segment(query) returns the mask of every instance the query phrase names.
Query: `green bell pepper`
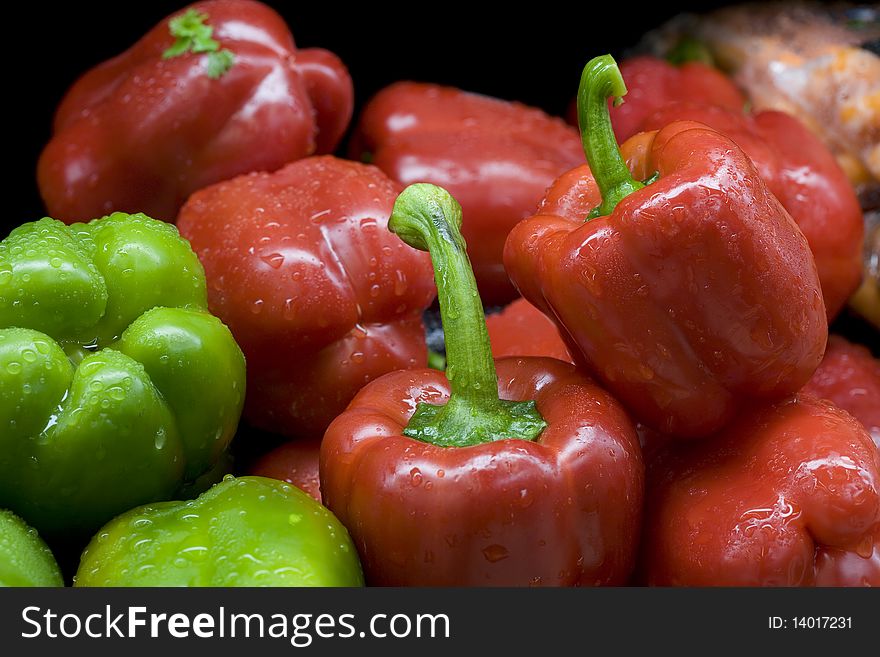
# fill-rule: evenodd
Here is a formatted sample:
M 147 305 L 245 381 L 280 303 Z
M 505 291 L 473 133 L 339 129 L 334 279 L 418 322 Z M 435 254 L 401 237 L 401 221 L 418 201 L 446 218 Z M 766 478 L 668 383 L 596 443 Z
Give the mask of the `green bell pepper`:
M 52 553 L 35 530 L 10 511 L 0 508 L 0 587 L 63 587 L 64 583 L 60 569 Z
M 216 468 L 236 430 L 245 394 L 245 359 L 226 326 L 208 312 L 205 279 L 201 263 L 174 226 L 142 216 L 118 213 L 89 223 L 67 226 L 50 218 L 23 224 L 0 243 L 0 506 L 12 509 L 49 540 L 87 538 L 115 515 L 141 504 L 174 498 L 183 488 Z
M 346 529 L 332 513 L 300 489 L 279 480 L 252 476 L 237 478 L 227 477 L 194 501 L 151 504 L 128 512 L 108 523 L 92 540 L 84 552 L 73 583 L 77 586 L 363 586 L 363 578 L 358 555 Z

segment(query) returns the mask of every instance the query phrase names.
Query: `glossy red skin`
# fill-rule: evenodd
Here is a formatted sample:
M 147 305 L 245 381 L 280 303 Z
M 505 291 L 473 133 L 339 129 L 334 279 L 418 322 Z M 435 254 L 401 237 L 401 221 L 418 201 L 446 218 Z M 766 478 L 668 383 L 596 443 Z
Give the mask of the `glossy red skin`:
M 321 438 L 309 437 L 288 442 L 283 444 L 264 455 L 259 459 L 248 469 L 247 474 L 272 478 L 287 482 L 306 492 L 318 502 L 322 501 L 320 489 L 319 468 L 319 461 Z
M 828 400 L 860 421 L 868 430 L 876 446 L 880 451 L 880 362 L 863 346 L 851 343 L 839 336 L 831 335 L 822 363 L 801 392 Z M 873 553 L 867 558 L 852 550 L 823 546 L 819 546 L 816 551 L 815 584 L 819 586 L 880 586 L 880 531 L 874 538 Z M 646 462 L 651 463 L 654 453 L 672 441 L 670 437 L 638 427 Z
M 569 362 L 574 362 L 555 324 L 539 310 L 524 299 L 520 298 L 512 302 L 500 312 L 486 316 L 486 324 L 490 338 L 492 353 L 495 358 L 518 356 L 550 357 Z
M 540 214 L 518 224 L 509 235 L 504 252 L 506 269 L 523 296 L 556 321 L 577 362 L 587 367 L 639 420 L 656 430 L 683 438 L 707 437 L 732 419 L 738 406 L 752 398 L 778 399 L 801 389 L 819 364 L 827 337 L 827 322 L 815 266 L 803 234 L 767 188 L 746 156 L 727 138 L 699 123 L 677 122 L 656 133 L 637 135 L 622 148 L 637 178 L 654 169 L 660 172 L 659 180 L 623 199 L 609 216 L 583 222 L 590 210 L 599 204 L 599 192 L 586 165 L 563 176 L 549 189 Z
M 620 585 L 626 583 L 633 566 L 641 515 L 644 466 L 633 426 L 616 401 L 572 366 L 553 359 L 511 358 L 497 361 L 501 398 L 518 400 L 533 399 L 548 425 L 536 441 L 503 440 L 466 448 L 442 448 L 401 435 L 418 402 L 443 403 L 449 396 L 445 374 L 432 370 L 391 373 L 364 388 L 325 434 L 321 450 L 321 483 L 325 502 L 347 527 L 359 551 L 367 582 L 372 585 L 429 586 L 501 586 Z
M 880 359 L 875 358 L 866 347 L 849 342 L 841 336 L 831 335 L 823 360 L 803 391 L 831 401 L 836 405 L 851 414 L 865 426 L 880 450 Z
M 406 245 L 386 227 L 399 187 L 375 167 L 322 155 L 294 162 L 273 173 L 248 174 L 194 193 L 182 209 L 177 224 L 205 266 L 210 309 L 228 325 L 248 360 L 248 387 L 244 416 L 256 427 L 289 437 L 319 435 L 365 383 L 389 371 L 425 365 L 427 352 L 421 314 L 429 306 L 435 294 L 430 256 Z
M 527 106 L 436 85 L 400 81 L 384 89 L 369 102 L 362 114 L 351 147 L 352 158 L 359 159 L 368 152 L 372 162 L 400 183 L 430 182 L 446 188 L 462 206 L 464 219 L 462 228 L 482 300 L 489 305 L 502 305 L 516 296 L 502 265 L 502 251 L 506 235 L 515 223 L 533 213 L 547 188 L 558 175 L 585 161 L 578 132 L 559 119 Z
M 874 538 L 880 531 L 880 456 L 863 427 L 848 414 L 828 402 L 805 395 L 772 404 L 744 414 L 711 440 L 687 445 L 675 444 L 661 450 L 648 460 L 646 522 L 640 565 L 642 580 L 649 585 L 672 586 L 815 586 L 834 577 L 824 560 L 829 550 L 871 554 Z
M 353 86 L 346 68 L 334 54 L 318 49 L 298 50 L 285 20 L 267 6 L 250 0 L 207 0 L 190 6 L 206 14 L 221 47 L 233 51 L 236 63 L 217 80 L 205 75 L 205 55 L 189 53 L 164 60 L 161 55 L 174 41 L 166 18 L 124 53 L 89 70 L 70 89 L 55 114 L 54 135 L 40 157 L 37 179 L 50 216 L 69 222 L 100 217 L 112 211 L 139 211 L 171 222 L 186 199 L 196 189 L 252 171 L 274 170 L 293 160 L 333 150 L 348 125 L 353 109 Z
M 638 56 L 621 61 L 619 67 L 628 90 L 623 103 L 610 108 L 612 124 L 619 142 L 623 142 L 644 129 L 643 124 L 646 117 L 669 103 L 686 100 L 694 102 L 712 104 L 742 112 L 746 99 L 729 78 L 716 69 L 699 62 L 689 62 L 676 66 L 656 57 Z M 573 125 L 578 125 L 576 101 L 572 101 L 567 114 L 569 122 Z
M 682 120 L 697 121 L 708 125 L 736 142 L 750 158 L 770 190 L 792 216 L 807 239 L 816 263 L 829 320 L 838 314 L 851 294 L 858 288 L 862 278 L 862 246 L 864 235 L 864 222 L 857 196 L 846 175 L 825 145 L 796 118 L 782 112 L 768 111 L 752 115 L 714 105 L 687 102 L 669 103 L 646 117 L 640 126 L 643 131 L 657 130 L 674 121 Z
M 848 412 L 865 426 L 880 452 L 880 360 L 873 357 L 868 349 L 861 345 L 851 343 L 840 336 L 831 335 L 822 363 L 802 391 L 831 401 L 838 407 Z M 821 548 L 817 554 L 817 586 L 880 586 L 880 531 L 875 537 L 873 554 L 867 558 L 854 552 L 832 548 Z
M 880 535 L 874 538 L 872 555 L 868 557 L 861 556 L 856 552 L 832 548 L 821 548 L 817 550 L 816 563 L 816 585 L 826 587 L 850 587 L 861 586 L 880 587 Z

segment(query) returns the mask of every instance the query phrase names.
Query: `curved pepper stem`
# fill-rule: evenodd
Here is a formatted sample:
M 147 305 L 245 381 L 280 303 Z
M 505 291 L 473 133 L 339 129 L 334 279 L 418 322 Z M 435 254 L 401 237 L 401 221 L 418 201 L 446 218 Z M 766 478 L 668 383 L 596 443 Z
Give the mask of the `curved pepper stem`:
M 534 440 L 546 426 L 533 401 L 522 402 L 501 400 L 498 395 L 498 383 L 481 301 L 460 228 L 462 219 L 461 207 L 446 190 L 431 184 L 414 184 L 406 188 L 396 200 L 388 225 L 407 245 L 431 253 L 446 344 L 447 374 L 451 392 L 449 400 L 445 405 L 419 403 L 403 434 L 442 447 L 464 447 L 510 438 Z
M 634 179 L 621 155 L 611 123 L 607 100 L 612 96 L 618 104 L 627 91 L 623 78 L 615 61 L 611 55 L 604 55 L 591 59 L 583 69 L 577 100 L 579 124 L 584 151 L 591 170 L 602 195 L 602 203 L 590 213 L 588 219 L 609 215 L 623 198 L 645 186 Z

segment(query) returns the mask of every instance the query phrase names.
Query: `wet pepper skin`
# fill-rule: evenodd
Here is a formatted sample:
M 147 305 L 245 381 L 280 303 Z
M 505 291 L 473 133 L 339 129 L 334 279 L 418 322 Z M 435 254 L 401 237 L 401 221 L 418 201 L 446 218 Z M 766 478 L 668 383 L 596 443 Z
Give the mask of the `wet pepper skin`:
M 826 547 L 818 548 L 816 558 L 816 586 L 849 587 L 861 586 L 880 587 L 880 531 L 875 536 L 873 543 L 873 551 L 870 556 L 865 556 L 856 551 Z M 867 546 L 863 553 L 867 555 Z
M 62 587 L 64 583 L 60 569 L 51 551 L 34 529 L 8 510 L 0 509 L 0 587 Z
M 302 491 L 286 483 L 261 477 L 243 477 L 236 479 L 229 476 L 195 500 L 158 503 L 131 510 L 108 523 L 92 540 L 84 552 L 74 582 L 77 587 L 102 586 L 216 586 L 220 587 L 281 586 L 363 586 L 363 577 L 356 551 L 346 530 L 330 512 Z
M 628 91 L 625 102 L 615 107 L 610 104 L 611 120 L 618 141 L 623 142 L 644 129 L 642 125 L 646 117 L 668 104 L 683 101 L 714 104 L 735 111 L 741 112 L 747 100 L 732 80 L 715 68 L 701 62 L 688 62 L 675 66 L 664 60 L 646 55 L 623 60 L 620 64 L 620 71 L 623 75 Z M 566 120 L 574 126 L 578 124 L 576 99 L 569 105 Z
M 402 433 L 419 401 L 442 405 L 449 397 L 449 384 L 444 374 L 430 369 L 388 374 L 363 389 L 345 412 L 330 425 L 321 446 L 321 483 L 325 502 L 348 528 L 360 553 L 367 584 L 401 586 L 506 586 L 621 585 L 628 581 L 638 539 L 644 470 L 635 430 L 618 402 L 569 364 L 546 358 L 510 358 L 496 361 L 501 399 L 534 399 L 547 425 L 536 441 L 502 440 L 469 447 L 440 447 L 408 438 Z
M 215 80 L 207 75 L 205 54 L 188 53 L 165 59 L 162 54 L 175 42 L 169 30 L 169 20 L 186 12 L 186 8 L 162 21 L 127 51 L 89 71 L 71 87 L 56 113 L 53 137 L 41 155 L 38 170 L 39 188 L 50 214 L 69 223 L 117 211 L 141 212 L 171 222 L 186 199 L 196 189 L 252 171 L 274 170 L 291 161 L 317 153 L 331 153 L 348 125 L 353 107 L 353 87 L 346 68 L 334 54 L 322 49 L 297 50 L 285 21 L 268 6 L 249 0 L 211 0 L 190 6 L 205 15 L 219 46 L 235 54 L 232 68 Z
M 679 66 L 651 56 L 640 56 L 621 61 L 620 70 L 628 90 L 624 103 L 610 109 L 612 124 L 619 142 L 623 142 L 639 132 L 645 130 L 644 121 L 651 114 L 671 103 L 681 101 L 710 104 L 725 108 L 733 112 L 742 112 L 745 105 L 745 97 L 728 77 L 716 69 L 701 62 L 687 62 Z M 574 119 L 572 123 L 577 126 L 576 114 L 570 113 Z
M 554 322 L 523 298 L 519 298 L 507 306 L 500 312 L 486 316 L 486 324 L 491 343 L 492 353 L 495 358 L 511 356 L 529 356 L 550 357 L 569 362 L 574 362 Z
M 836 316 L 862 280 L 862 246 L 864 234 L 863 216 L 855 191 L 835 158 L 822 142 L 797 119 L 783 112 L 767 111 L 752 115 L 716 105 L 688 101 L 668 104 L 648 115 L 640 125 L 642 131 L 658 130 L 674 121 L 686 120 L 704 123 L 733 140 L 748 155 L 769 189 L 790 214 L 806 237 L 816 263 L 829 320 Z M 621 109 L 628 104 L 632 89 Z
M 319 502 L 322 500 L 320 488 L 319 469 L 319 461 L 321 437 L 310 437 L 290 441 L 268 452 L 255 462 L 248 470 L 248 474 L 276 479 L 292 484 L 305 492 Z
M 822 363 L 800 393 L 832 401 L 839 409 L 849 413 L 867 429 L 879 451 L 880 449 L 880 362 L 863 346 L 851 343 L 839 336 L 831 335 Z M 816 552 L 815 582 L 817 586 L 880 586 L 880 531 L 875 534 L 873 554 L 868 555 L 866 546 L 859 552 L 838 547 L 818 546 Z M 650 464 L 654 459 L 654 454 L 674 442 L 673 438 L 638 427 L 646 462 Z
M 876 445 L 880 450 L 880 360 L 874 357 L 866 347 L 850 342 L 838 335 L 831 335 L 823 360 L 803 391 L 828 400 L 849 413 L 862 423 L 871 435 Z
M 802 391 L 831 401 L 840 408 L 848 412 L 863 424 L 880 451 L 880 360 L 874 358 L 866 347 L 849 342 L 840 336 L 834 335 L 830 337 L 822 364 Z M 880 586 L 880 531 L 875 537 L 873 554 L 867 558 L 851 551 L 832 548 L 821 548 L 817 555 L 817 584 L 824 586 Z
M 880 525 L 880 456 L 864 428 L 849 415 L 828 402 L 804 395 L 743 414 L 720 434 L 698 444 L 666 446 L 648 462 L 646 523 L 640 563 L 643 582 L 652 586 L 811 586 L 834 581 L 828 551 L 844 552 L 848 558 L 869 562 Z
M 425 365 L 427 352 L 421 316 L 435 295 L 430 258 L 404 244 L 387 230 L 387 221 L 399 187 L 375 167 L 325 156 L 297 161 L 276 172 L 247 175 L 198 191 L 182 209 L 177 223 L 182 234 L 188 238 L 206 270 L 210 308 L 228 324 L 247 357 L 249 391 L 244 414 L 255 427 L 291 437 L 319 436 L 365 383 L 389 371 Z
M 559 174 L 585 161 L 577 132 L 559 119 L 551 117 L 534 108 L 442 86 L 401 81 L 383 90 L 372 99 L 363 111 L 352 143 L 351 157 L 359 159 L 365 155 L 393 179 L 405 185 L 416 182 L 431 182 L 446 188 L 460 203 L 464 212 L 463 230 L 482 300 L 489 305 L 503 304 L 516 296 L 502 264 L 503 245 L 508 232 L 517 222 L 533 213 L 545 190 Z
M 245 361 L 228 328 L 208 312 L 204 272 L 195 254 L 173 226 L 144 216 L 118 213 L 93 222 L 69 226 L 49 218 L 17 227 L 0 245 L 0 506 L 11 508 L 48 539 L 86 538 L 113 516 L 140 504 L 169 498 L 222 466 L 224 453 L 235 433 L 245 396 Z
M 642 422 L 659 431 L 683 437 L 708 436 L 732 418 L 738 406 L 752 398 L 780 398 L 803 387 L 820 362 L 827 337 L 826 315 L 815 266 L 804 236 L 764 184 L 751 162 L 731 140 L 699 123 L 677 122 L 656 133 L 639 134 L 620 149 L 635 179 L 645 179 L 658 170 L 660 179 L 622 199 L 610 215 L 584 221 L 602 199 L 587 165 L 565 174 L 550 188 L 538 215 L 520 223 L 510 233 L 505 248 L 505 266 L 523 296 L 556 321 L 576 360 L 587 367 Z

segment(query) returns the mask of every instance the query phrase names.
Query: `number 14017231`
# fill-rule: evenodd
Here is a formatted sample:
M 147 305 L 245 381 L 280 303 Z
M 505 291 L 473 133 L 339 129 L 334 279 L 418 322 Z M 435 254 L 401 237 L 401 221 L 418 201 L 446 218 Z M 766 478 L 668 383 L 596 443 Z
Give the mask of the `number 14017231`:
M 844 616 L 797 616 L 785 618 L 778 616 L 770 616 L 768 619 L 768 625 L 769 629 L 852 629 L 852 617 Z

